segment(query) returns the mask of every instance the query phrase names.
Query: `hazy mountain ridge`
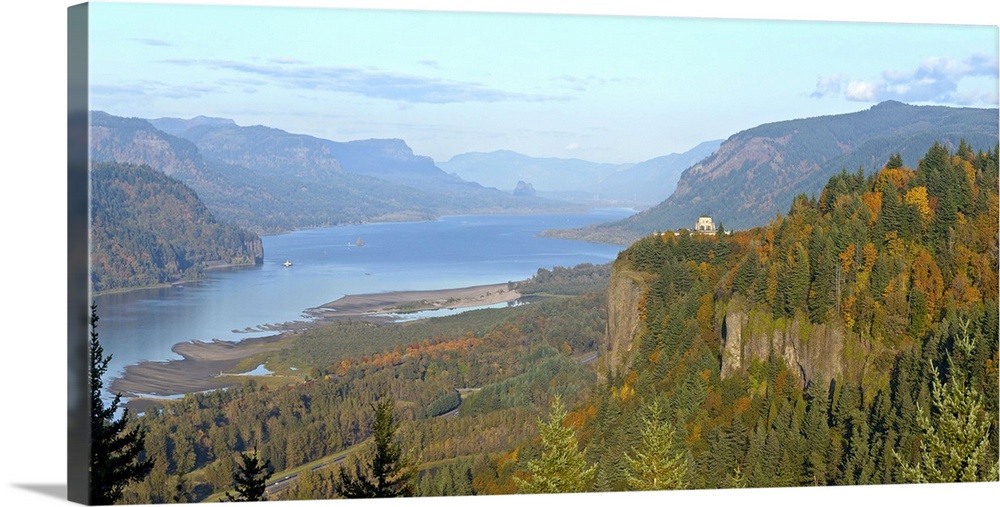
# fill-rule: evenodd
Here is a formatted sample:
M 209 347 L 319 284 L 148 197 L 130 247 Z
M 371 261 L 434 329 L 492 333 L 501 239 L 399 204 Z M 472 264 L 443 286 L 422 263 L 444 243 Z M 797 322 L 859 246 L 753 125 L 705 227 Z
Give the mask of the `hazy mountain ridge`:
M 198 117 L 188 120 L 169 118 L 150 120 L 118 117 L 101 112 L 91 112 L 92 133 L 91 158 L 95 161 L 110 161 L 148 165 L 175 176 L 191 186 L 219 219 L 262 233 L 372 221 L 429 219 L 452 213 L 550 211 L 570 209 L 568 204 L 539 198 L 522 198 L 462 181 L 436 168 L 430 158 L 416 156 L 402 140 L 374 140 L 340 143 L 263 126 L 242 127 L 227 119 Z
M 683 171 L 714 153 L 724 140 L 706 141 L 683 153 L 675 153 L 655 158 L 632 165 L 604 178 L 598 185 L 599 190 L 608 195 L 615 195 L 627 198 L 631 191 L 634 200 L 641 203 L 655 204 L 672 195 Z
M 499 150 L 488 153 L 472 152 L 455 155 L 446 162 L 440 162 L 439 166 L 445 171 L 456 175 L 468 181 L 475 181 L 485 186 L 501 189 L 513 189 L 519 180 L 530 183 L 542 192 L 589 192 L 588 182 L 597 181 L 615 172 L 631 166 L 631 164 L 605 164 L 570 158 L 534 157 L 509 150 Z
M 99 111 L 92 111 L 90 115 L 90 129 L 89 152 L 91 161 L 112 161 L 150 165 L 169 175 L 185 179 L 195 178 L 206 170 L 205 163 L 195 145 L 189 141 L 157 129 L 146 120 L 138 118 L 127 118 L 115 116 Z
M 784 121 L 762 125 L 735 134 L 725 141 L 714 154 L 684 171 L 673 194 L 659 205 L 621 221 L 577 231 L 563 231 L 561 236 L 627 243 L 652 232 L 682 228 L 691 228 L 699 215 L 709 214 L 728 229 L 743 229 L 762 225 L 789 206 L 796 194 L 817 194 L 829 178 L 845 169 L 854 173 L 860 167 L 869 172 L 884 165 L 891 155 L 899 152 L 907 166 L 914 167 L 929 145 L 936 141 L 953 150 L 963 139 L 976 150 L 990 150 L 998 143 L 997 109 L 954 108 L 941 106 L 913 106 L 889 101 L 859 112 Z
M 683 153 L 675 153 L 636 163 L 611 164 L 593 162 L 572 158 L 534 157 L 508 150 L 500 150 L 488 153 L 474 152 L 459 154 L 438 165 L 444 170 L 467 180 L 503 190 L 513 189 L 519 181 L 532 184 L 540 194 L 583 200 L 597 199 L 640 205 L 651 205 L 660 202 L 671 194 L 682 171 L 712 153 L 723 141 L 706 141 Z

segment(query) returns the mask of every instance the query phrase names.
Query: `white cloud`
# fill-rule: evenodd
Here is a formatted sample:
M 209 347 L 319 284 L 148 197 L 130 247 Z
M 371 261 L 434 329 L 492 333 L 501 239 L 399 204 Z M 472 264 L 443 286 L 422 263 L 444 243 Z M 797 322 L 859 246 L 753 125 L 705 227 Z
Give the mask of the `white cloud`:
M 946 57 L 927 57 L 913 70 L 890 69 L 882 72 L 881 79 L 870 80 L 860 79 L 849 79 L 845 74 L 835 74 L 819 79 L 812 97 L 819 98 L 832 94 L 842 94 L 848 100 L 868 102 L 880 102 L 886 100 L 897 100 L 905 102 L 954 104 L 968 106 L 996 106 L 997 100 L 995 90 L 1000 66 L 996 57 L 982 54 L 975 54 L 962 61 Z M 986 77 L 987 84 L 977 83 L 972 86 L 976 89 L 959 91 L 959 84 L 969 78 L 980 78 Z
M 824 77 L 821 76 L 818 80 L 815 91 L 810 95 L 816 98 L 820 98 L 828 94 L 839 94 L 846 77 L 844 74 L 839 73 Z
M 874 83 L 861 81 L 850 81 L 847 85 L 844 91 L 845 97 L 850 100 L 861 101 L 869 101 L 876 100 L 876 89 L 878 85 Z
M 481 83 L 457 81 L 414 75 L 408 75 L 363 68 L 305 65 L 296 60 L 287 58 L 270 59 L 266 65 L 236 60 L 186 59 L 169 59 L 162 62 L 189 67 L 203 67 L 213 70 L 229 71 L 279 84 L 287 89 L 310 90 L 324 90 L 348 93 L 374 98 L 413 103 L 443 103 L 522 101 L 529 102 L 560 101 L 564 98 L 505 91 Z

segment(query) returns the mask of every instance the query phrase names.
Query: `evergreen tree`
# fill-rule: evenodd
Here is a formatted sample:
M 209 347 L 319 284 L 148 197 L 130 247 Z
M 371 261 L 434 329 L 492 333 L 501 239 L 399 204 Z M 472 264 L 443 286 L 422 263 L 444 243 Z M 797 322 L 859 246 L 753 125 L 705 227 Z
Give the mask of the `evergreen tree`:
M 762 268 L 756 248 L 751 248 L 744 261 L 737 271 L 733 284 L 733 290 L 749 297 L 755 301 L 759 295 L 761 287 L 755 287 L 753 284 L 759 279 Z
M 788 267 L 789 273 L 787 279 L 783 278 L 782 281 L 786 283 L 784 294 L 785 298 L 784 307 L 786 316 L 790 317 L 794 315 L 796 310 L 803 307 L 808 295 L 810 282 L 810 261 L 808 253 L 806 249 L 800 245 L 795 244 L 794 259 Z
M 811 483 L 815 485 L 824 485 L 827 481 L 827 457 L 829 452 L 830 442 L 827 405 L 828 399 L 825 387 L 825 383 L 822 378 L 810 383 L 806 393 L 810 399 L 804 422 L 803 432 L 806 439 L 808 454 L 805 459 L 807 477 L 811 478 Z
M 153 459 L 144 458 L 145 430 L 136 425 L 130 425 L 128 408 L 124 409 L 120 419 L 114 420 L 122 395 L 118 393 L 106 408 L 102 399 L 103 379 L 113 355 L 104 356 L 104 351 L 98 340 L 96 302 L 91 306 L 90 325 L 90 367 L 89 371 L 90 393 L 90 459 L 89 464 L 90 486 L 90 503 L 100 505 L 112 504 L 121 498 L 124 486 L 133 481 L 140 481 L 148 475 L 153 467 Z
M 179 472 L 176 477 L 175 490 L 173 497 L 174 503 L 190 503 L 192 500 L 192 495 L 190 490 L 190 486 L 184 476 L 185 472 Z
M 896 153 L 891 155 L 885 167 L 886 169 L 903 168 L 903 161 L 900 153 Z
M 808 296 L 807 305 L 811 322 L 824 323 L 828 321 L 831 311 L 836 304 L 837 289 L 836 284 L 837 265 L 832 240 L 828 237 L 822 243 L 822 247 L 812 258 L 813 278 Z
M 252 453 L 241 453 L 242 463 L 239 464 L 237 471 L 234 475 L 235 489 L 238 494 L 234 497 L 230 492 L 225 493 L 228 502 L 241 502 L 262 501 L 266 500 L 266 482 L 272 475 L 270 459 L 261 463 L 256 450 Z
M 402 446 L 393 439 L 398 426 L 394 416 L 394 404 L 393 399 L 383 394 L 378 402 L 372 406 L 375 413 L 373 432 L 375 452 L 367 471 L 363 471 L 356 464 L 355 477 L 351 477 L 343 467 L 340 472 L 340 480 L 336 487 L 338 495 L 348 498 L 375 498 L 404 497 L 413 495 L 415 472 L 410 466 L 410 462 L 402 453 Z
M 643 425 L 641 431 L 642 439 L 641 446 L 625 456 L 629 468 L 626 472 L 630 488 L 638 490 L 684 489 L 685 485 L 684 478 L 688 467 L 684 451 L 674 452 L 674 439 L 675 429 L 663 416 L 661 408 L 655 401 L 649 408 L 649 414 L 642 418 Z
M 742 470 L 742 464 L 737 464 L 733 471 L 730 481 L 729 486 L 731 488 L 748 488 L 748 482 Z
M 543 448 L 541 456 L 528 462 L 527 468 L 530 475 L 528 479 L 513 478 L 521 493 L 554 493 L 583 492 L 589 490 L 595 474 L 596 465 L 588 465 L 582 452 L 577 448 L 578 444 L 574 429 L 564 425 L 563 421 L 567 414 L 560 400 L 557 396 L 551 405 L 548 423 L 539 422 L 539 430 Z
M 943 384 L 939 378 L 937 368 L 931 365 L 934 376 L 931 388 L 931 415 L 918 407 L 917 421 L 923 433 L 918 460 L 910 465 L 895 454 L 896 459 L 901 461 L 900 467 L 903 480 L 916 483 L 945 482 L 998 481 L 998 461 L 996 455 L 990 455 L 989 436 L 990 425 L 996 422 L 983 408 L 982 394 L 967 385 L 965 371 L 961 368 L 955 368 L 950 356 L 951 378 Z M 974 347 L 974 340 L 969 336 L 966 324 L 962 334 L 955 339 L 955 348 L 963 355 L 967 355 Z

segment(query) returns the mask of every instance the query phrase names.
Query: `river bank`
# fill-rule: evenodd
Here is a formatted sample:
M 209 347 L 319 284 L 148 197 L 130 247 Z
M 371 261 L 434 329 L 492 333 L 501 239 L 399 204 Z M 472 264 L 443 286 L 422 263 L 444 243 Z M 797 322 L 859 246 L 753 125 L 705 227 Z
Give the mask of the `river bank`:
M 401 291 L 356 295 L 349 295 L 305 312 L 310 316 L 321 320 L 351 318 L 370 318 L 394 314 L 410 313 L 430 310 L 466 308 L 485 306 L 515 301 L 522 296 L 513 288 L 513 284 L 503 283 L 452 289 L 417 291 Z
M 381 323 L 394 321 L 392 315 L 447 308 L 451 309 L 480 307 L 518 300 L 522 296 L 507 283 L 449 289 L 421 291 L 402 291 L 368 294 L 349 295 L 303 312 L 312 319 L 260 327 L 275 331 L 275 335 L 232 342 L 217 340 L 209 342 L 197 341 L 180 342 L 172 347 L 172 351 L 181 356 L 180 360 L 142 362 L 126 368 L 122 377 L 112 381 L 110 391 L 122 393 L 130 410 L 141 412 L 144 408 L 157 403 L 157 399 L 222 388 L 242 383 L 242 379 L 233 375 L 246 372 L 234 370 L 244 359 L 263 353 L 276 351 L 288 346 L 289 340 L 297 331 L 324 325 L 340 320 L 365 320 Z

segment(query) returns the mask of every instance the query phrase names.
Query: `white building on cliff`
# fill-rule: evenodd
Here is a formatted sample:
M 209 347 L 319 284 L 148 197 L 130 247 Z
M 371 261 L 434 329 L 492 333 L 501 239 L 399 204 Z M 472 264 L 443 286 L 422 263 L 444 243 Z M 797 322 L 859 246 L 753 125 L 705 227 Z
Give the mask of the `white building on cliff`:
M 699 217 L 699 218 L 695 226 L 694 231 L 695 233 L 709 235 L 715 235 L 717 232 L 716 226 L 715 226 L 711 217 L 707 215 L 703 215 Z

